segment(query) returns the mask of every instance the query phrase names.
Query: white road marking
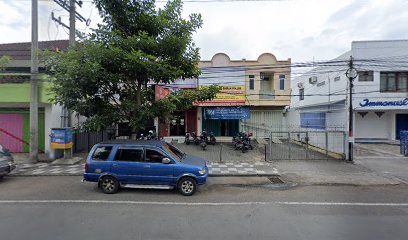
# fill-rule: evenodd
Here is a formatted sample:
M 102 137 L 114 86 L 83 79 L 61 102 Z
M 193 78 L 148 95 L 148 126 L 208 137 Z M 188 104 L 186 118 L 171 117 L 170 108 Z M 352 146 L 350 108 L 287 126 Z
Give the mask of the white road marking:
M 378 202 L 380 203 L 349 202 L 289 202 L 285 201 L 263 202 L 193 202 L 158 202 L 136 201 L 120 201 L 98 200 L 0 200 L 0 204 L 79 204 L 112 204 L 135 205 L 165 205 L 188 206 L 235 206 L 258 205 L 284 205 L 307 206 L 360 206 L 383 207 L 408 207 L 408 203 L 386 203 Z

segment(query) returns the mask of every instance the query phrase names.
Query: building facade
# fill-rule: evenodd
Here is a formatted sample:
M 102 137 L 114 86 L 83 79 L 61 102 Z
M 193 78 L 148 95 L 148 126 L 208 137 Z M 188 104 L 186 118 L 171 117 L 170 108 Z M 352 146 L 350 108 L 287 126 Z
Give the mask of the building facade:
M 255 137 L 268 137 L 269 131 L 278 131 L 282 129 L 283 123 L 284 110 L 286 106 L 289 106 L 291 97 L 291 59 L 283 60 L 278 60 L 273 54 L 265 53 L 259 56 L 257 60 L 245 60 L 244 63 L 246 70 L 245 74 L 246 92 L 246 106 L 249 106 L 250 110 L 250 119 L 242 121 L 243 129 L 249 132 L 253 132 Z
M 162 136 L 182 136 L 179 130 L 178 135 L 173 135 L 170 128 L 177 125 L 182 128 L 186 132 L 195 132 L 199 134 L 204 130 L 213 132 L 217 136 L 232 136 L 240 131 L 244 130 L 253 132 L 255 136 L 261 136 L 266 131 L 273 127 L 282 127 L 283 111 L 284 107 L 290 104 L 291 79 L 290 70 L 291 59 L 280 61 L 272 54 L 268 53 L 261 54 L 257 60 L 231 60 L 229 56 L 223 53 L 218 53 L 213 56 L 211 60 L 198 62 L 202 72 L 198 79 L 179 80 L 172 84 L 167 85 L 168 88 L 193 88 L 195 83 L 197 88 L 203 88 L 213 85 L 217 85 L 221 87 L 221 91 L 213 100 L 199 103 L 191 110 L 184 112 L 177 113 L 173 121 L 169 127 L 159 125 L 159 131 Z
M 303 128 L 324 129 L 339 129 L 348 130 L 349 108 L 349 79 L 345 74 L 349 67 L 350 57 L 353 57 L 353 66 L 357 71 L 357 76 L 354 80 L 353 97 L 353 137 L 349 140 L 358 142 L 373 141 L 394 141 L 399 139 L 399 131 L 408 129 L 408 62 L 404 59 L 408 58 L 408 40 L 392 40 L 390 41 L 360 41 L 352 42 L 350 51 L 329 62 L 331 66 L 318 67 L 294 80 L 293 94 L 298 95 L 292 98 L 288 120 L 289 124 L 297 125 Z
M 30 90 L 30 71 L 31 43 L 22 43 L 0 44 L 0 57 L 5 56 L 11 57 L 11 62 L 7 65 L 5 70 L 0 73 L 0 143 L 13 152 L 29 152 L 29 141 L 30 135 L 29 128 L 29 108 L 31 95 Z M 49 90 L 51 82 L 45 73 L 44 68 L 40 65 L 38 80 L 39 106 L 38 136 L 39 152 L 52 153 L 50 146 L 50 138 L 51 128 L 60 127 L 65 124 L 71 121 L 76 121 L 68 116 L 66 111 L 60 106 L 52 104 L 50 98 L 52 97 Z M 59 41 L 39 42 L 39 49 L 48 49 L 53 51 L 68 48 L 68 40 L 63 40 Z

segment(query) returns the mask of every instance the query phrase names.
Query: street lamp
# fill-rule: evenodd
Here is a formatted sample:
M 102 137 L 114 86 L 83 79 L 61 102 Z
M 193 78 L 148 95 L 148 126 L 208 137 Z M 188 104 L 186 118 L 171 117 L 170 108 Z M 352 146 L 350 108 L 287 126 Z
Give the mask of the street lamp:
M 348 159 L 349 161 L 353 161 L 353 145 L 354 141 L 353 136 L 353 103 L 352 99 L 353 89 L 353 81 L 357 76 L 358 75 L 357 71 L 353 66 L 353 58 L 354 57 L 350 56 L 349 68 L 346 72 L 346 76 L 348 77 L 349 81 L 349 135 L 348 154 Z

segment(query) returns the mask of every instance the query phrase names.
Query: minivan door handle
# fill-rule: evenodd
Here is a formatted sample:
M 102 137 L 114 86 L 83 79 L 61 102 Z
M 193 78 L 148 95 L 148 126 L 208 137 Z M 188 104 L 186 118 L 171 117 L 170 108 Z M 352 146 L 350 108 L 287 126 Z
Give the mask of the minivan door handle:
M 117 168 L 119 166 L 117 164 L 113 164 L 112 167 Z
M 150 168 L 150 165 L 145 165 L 144 168 Z

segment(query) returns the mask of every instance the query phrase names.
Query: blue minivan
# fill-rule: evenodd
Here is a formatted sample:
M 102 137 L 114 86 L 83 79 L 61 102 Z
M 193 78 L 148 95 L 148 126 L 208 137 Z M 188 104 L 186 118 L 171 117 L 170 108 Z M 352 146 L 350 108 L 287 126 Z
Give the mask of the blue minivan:
M 184 153 L 174 146 L 163 141 L 149 140 L 113 140 L 94 145 L 87 158 L 85 166 L 84 181 L 97 182 L 102 192 L 109 194 L 117 192 L 120 187 L 127 188 L 140 188 L 171 189 L 175 188 L 182 194 L 188 196 L 193 195 L 199 185 L 205 184 L 208 176 L 208 168 L 204 159 Z

